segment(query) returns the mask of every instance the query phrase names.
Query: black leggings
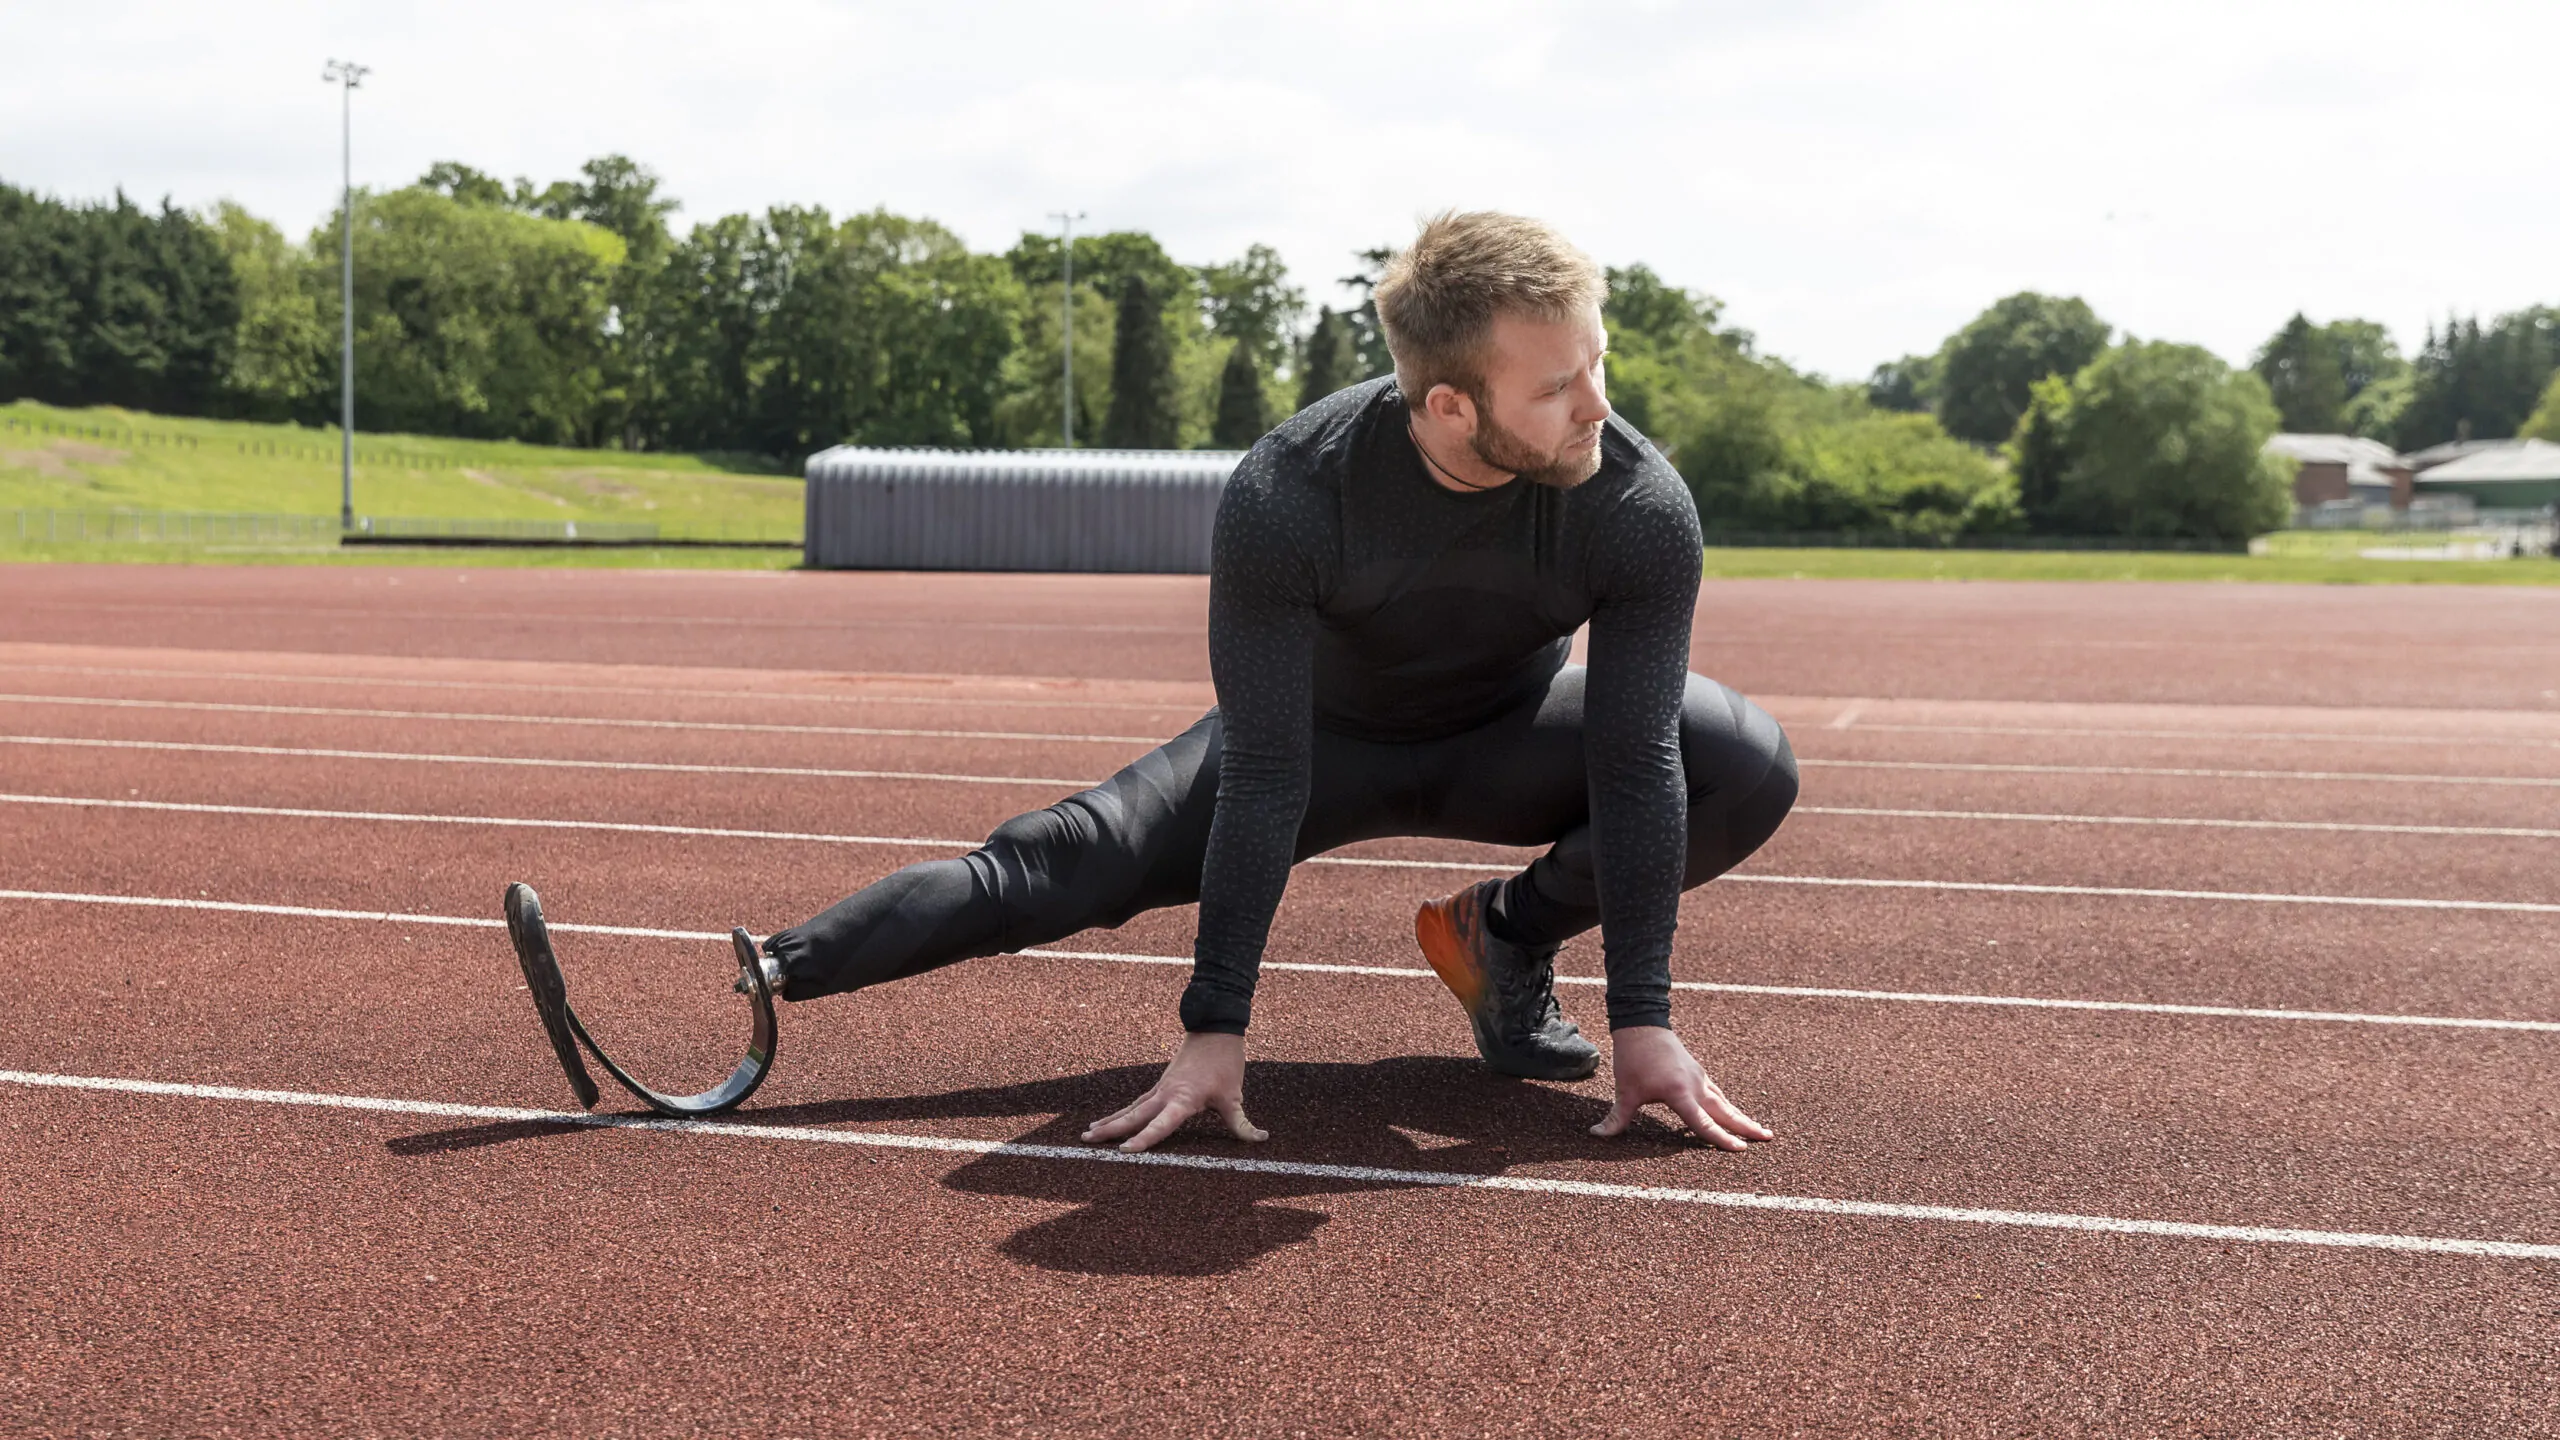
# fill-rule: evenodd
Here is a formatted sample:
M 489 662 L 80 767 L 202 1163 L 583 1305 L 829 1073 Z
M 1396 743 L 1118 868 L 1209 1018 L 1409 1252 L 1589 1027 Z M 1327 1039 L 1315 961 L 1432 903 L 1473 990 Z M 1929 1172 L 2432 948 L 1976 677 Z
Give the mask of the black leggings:
M 859 989 L 966 959 L 1041 945 L 1089 928 L 1118 926 L 1143 911 L 1196 902 L 1215 800 L 1222 730 L 1214 709 L 1189 729 L 1094 788 L 1006 822 L 968 856 L 909 865 L 769 941 L 794 1000 Z M 1390 745 L 1316 731 L 1310 796 L 1295 852 L 1298 860 L 1362 840 L 1410 835 L 1549 849 L 1506 885 L 1500 905 L 1503 928 L 1523 944 L 1554 945 L 1599 924 L 1583 747 L 1584 667 L 1566 666 L 1541 696 L 1472 731 L 1433 741 Z M 1684 693 L 1679 730 L 1690 803 L 1684 889 L 1702 885 L 1748 857 L 1776 831 L 1798 794 L 1797 764 L 1778 722 L 1735 690 L 1692 673 Z

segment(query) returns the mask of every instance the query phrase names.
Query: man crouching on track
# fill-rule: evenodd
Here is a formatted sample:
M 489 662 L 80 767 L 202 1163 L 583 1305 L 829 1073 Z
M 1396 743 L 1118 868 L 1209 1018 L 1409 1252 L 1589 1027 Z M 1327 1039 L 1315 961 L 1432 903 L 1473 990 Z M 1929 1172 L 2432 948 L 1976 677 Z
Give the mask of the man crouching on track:
M 1244 456 L 1215 519 L 1208 638 L 1218 708 L 1102 785 L 1003 824 L 971 855 L 907 867 L 763 944 L 772 989 L 794 1001 L 859 989 L 1197 900 L 1195 966 L 1178 1011 L 1187 1037 L 1152 1089 L 1083 1135 L 1144 1151 L 1205 1110 L 1241 1139 L 1263 1140 L 1244 1110 L 1245 1036 L 1265 937 L 1295 860 L 1391 834 L 1550 848 L 1523 871 L 1422 906 L 1416 925 L 1423 953 L 1466 1010 L 1483 1061 L 1504 1075 L 1574 1081 L 1596 1073 L 1600 1053 L 1555 1002 L 1552 963 L 1561 942 L 1599 925 L 1603 936 L 1617 1103 L 1594 1133 L 1619 1134 L 1646 1103 L 1663 1103 L 1696 1135 L 1731 1150 L 1772 1134 L 1727 1099 L 1671 1029 L 1669 962 L 1681 892 L 1723 874 L 1772 836 L 1797 796 L 1797 765 L 1778 723 L 1739 693 L 1686 669 L 1703 537 L 1681 477 L 1604 399 L 1603 275 L 1545 224 L 1490 212 L 1441 215 L 1390 266 L 1374 294 L 1396 373 L 1340 391 L 1283 423 Z M 1589 667 L 1567 664 L 1571 635 L 1589 623 Z

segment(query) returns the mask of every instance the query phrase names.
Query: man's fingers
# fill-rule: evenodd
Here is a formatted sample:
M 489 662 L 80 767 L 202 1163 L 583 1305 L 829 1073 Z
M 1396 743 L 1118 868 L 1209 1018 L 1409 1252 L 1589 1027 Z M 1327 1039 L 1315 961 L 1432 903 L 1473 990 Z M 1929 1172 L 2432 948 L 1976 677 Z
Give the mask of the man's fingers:
M 1622 1093 L 1606 1117 L 1591 1128 L 1591 1133 L 1604 1137 L 1613 1137 L 1622 1133 L 1633 1120 L 1641 1104 Z
M 1747 1148 L 1747 1142 L 1730 1133 L 1710 1119 L 1696 1094 L 1678 1094 L 1666 1102 L 1694 1136 L 1727 1150 L 1741 1150 Z
M 1235 1138 L 1251 1142 L 1261 1142 L 1269 1139 L 1268 1132 L 1255 1127 L 1247 1116 L 1239 1097 L 1221 1101 L 1215 1106 Z
M 1774 1132 L 1738 1108 L 1711 1085 L 1705 1108 L 1709 1117 L 1726 1130 L 1749 1139 L 1769 1140 L 1774 1138 Z
M 1089 1125 L 1081 1137 L 1088 1142 L 1115 1140 L 1131 1134 L 1152 1118 L 1162 1103 L 1155 1091 L 1151 1090 L 1122 1109 Z
M 1178 1129 L 1200 1109 L 1196 1102 L 1185 1096 L 1167 1100 L 1145 1127 L 1119 1147 L 1125 1152 L 1138 1152 L 1148 1150 Z

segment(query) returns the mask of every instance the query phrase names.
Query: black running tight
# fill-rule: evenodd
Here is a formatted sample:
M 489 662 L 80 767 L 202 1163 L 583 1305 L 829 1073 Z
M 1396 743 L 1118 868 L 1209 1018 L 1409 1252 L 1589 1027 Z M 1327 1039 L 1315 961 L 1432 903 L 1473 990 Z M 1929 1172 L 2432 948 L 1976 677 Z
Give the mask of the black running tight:
M 1216 711 L 1094 788 L 1008 821 L 966 856 L 910 865 L 769 940 L 794 1000 L 859 989 L 959 961 L 1048 943 L 1089 928 L 1119 925 L 1145 910 L 1196 902 L 1215 799 L 1220 751 L 1220 717 Z M 1583 667 L 1567 665 L 1539 698 L 1471 731 L 1433 741 L 1389 745 L 1316 732 L 1311 796 L 1295 850 L 1299 860 L 1361 840 L 1407 835 L 1549 849 L 1506 885 L 1497 909 L 1499 927 L 1522 944 L 1556 944 L 1600 924 L 1583 753 Z M 1772 836 L 1797 797 L 1797 766 L 1785 736 L 1773 718 L 1732 689 L 1692 673 L 1684 693 L 1679 732 L 1689 798 L 1685 888 L 1694 888 L 1734 867 Z M 1668 1008 L 1668 976 L 1656 993 L 1611 994 L 1612 1024 Z

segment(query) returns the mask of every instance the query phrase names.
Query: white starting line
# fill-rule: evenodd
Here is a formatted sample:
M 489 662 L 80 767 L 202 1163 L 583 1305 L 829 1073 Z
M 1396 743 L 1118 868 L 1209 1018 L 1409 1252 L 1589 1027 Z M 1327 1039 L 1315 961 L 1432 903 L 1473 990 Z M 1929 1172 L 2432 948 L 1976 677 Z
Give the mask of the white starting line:
M 557 1124 L 699 1137 L 864 1147 L 1046 1162 L 1093 1163 L 1323 1180 L 1359 1185 L 1499 1191 L 1539 1196 L 1645 1202 L 1832 1217 L 2013 1227 L 2229 1243 L 2283 1245 L 2516 1260 L 2560 1260 L 2560 1244 L 2396 1234 L 2184 1222 L 2056 1212 L 1932 1205 L 1380 1167 L 989 1141 L 901 1133 L 718 1121 L 683 1120 L 228 1086 L 0 1070 L 0 1083 L 31 1088 L 313 1108 L 492 1122 Z
M 1083 789 L 1102 783 L 1096 778 L 1006 776 L 832 768 L 709 764 L 231 744 L 37 735 L 0 735 L 0 744 L 354 760 L 694 774 L 783 775 L 820 778 L 873 779 Z M 2560 789 L 2560 776 L 2491 776 L 2406 773 L 2058 765 L 1958 762 L 1798 759 L 1803 768 L 2163 778 L 2194 778 Z M 962 737 L 983 732 L 909 731 L 907 735 Z M 1108 738 L 1102 737 L 1040 736 L 1045 739 Z
M 2560 1021 L 2325 1011 L 2152 1002 L 2119 1001 L 1674 980 L 1673 990 L 1777 997 L 2185 1016 L 2211 1018 L 2378 1025 L 2395 1027 L 2560 1033 Z M 483 930 L 504 929 L 502 919 L 191 898 L 0 889 L 0 900 L 118 907 L 149 908 Z M 661 940 L 727 942 L 728 932 L 549 921 L 546 927 L 553 932 Z M 1043 948 L 1009 952 L 1026 957 L 1189 968 L 1192 956 Z M 1268 971 L 1437 980 L 1429 969 L 1265 960 L 1258 967 Z M 1557 975 L 1558 985 L 1605 986 L 1605 977 Z

